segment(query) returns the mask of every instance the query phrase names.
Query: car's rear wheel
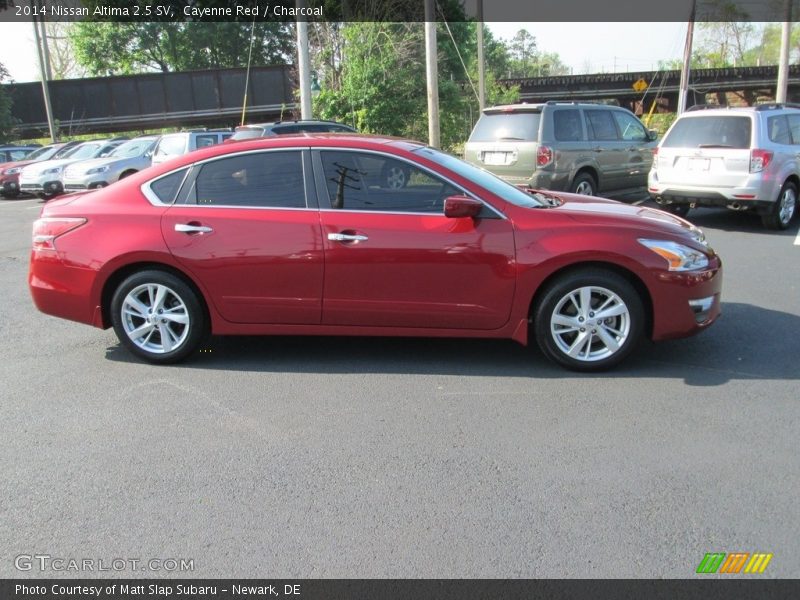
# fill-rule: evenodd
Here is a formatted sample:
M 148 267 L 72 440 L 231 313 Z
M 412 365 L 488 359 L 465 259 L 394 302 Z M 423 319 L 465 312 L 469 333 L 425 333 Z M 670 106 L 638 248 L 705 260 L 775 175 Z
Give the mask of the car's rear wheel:
M 777 199 L 768 213 L 762 216 L 762 222 L 768 229 L 782 230 L 788 227 L 797 210 L 797 188 L 793 183 L 787 181 L 783 186 Z
M 588 173 L 583 172 L 577 175 L 573 181 L 570 190 L 573 193 L 591 196 L 596 195 L 597 185 L 594 178 Z
M 644 307 L 636 289 L 623 277 L 611 271 L 587 268 L 565 274 L 550 284 L 537 304 L 534 315 L 535 337 L 542 352 L 553 361 L 567 368 L 578 371 L 601 371 L 615 366 L 627 357 L 641 339 L 644 329 Z
M 170 363 L 180 361 L 196 350 L 204 338 L 208 327 L 201 301 L 191 287 L 179 278 L 165 271 L 149 270 L 135 273 L 124 280 L 115 291 L 111 303 L 112 323 L 116 334 L 122 344 L 135 355 L 152 363 Z

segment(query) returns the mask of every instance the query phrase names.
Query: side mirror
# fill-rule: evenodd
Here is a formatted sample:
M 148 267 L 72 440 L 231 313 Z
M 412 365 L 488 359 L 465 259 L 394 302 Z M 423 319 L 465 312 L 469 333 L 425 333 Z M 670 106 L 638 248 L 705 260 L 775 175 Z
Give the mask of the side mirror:
M 648 140 L 651 141 L 656 141 L 658 138 L 658 131 L 652 129 L 648 129 L 647 132 Z
M 446 198 L 444 202 L 444 215 L 449 218 L 477 217 L 483 208 L 483 203 L 479 201 L 463 195 L 454 195 Z

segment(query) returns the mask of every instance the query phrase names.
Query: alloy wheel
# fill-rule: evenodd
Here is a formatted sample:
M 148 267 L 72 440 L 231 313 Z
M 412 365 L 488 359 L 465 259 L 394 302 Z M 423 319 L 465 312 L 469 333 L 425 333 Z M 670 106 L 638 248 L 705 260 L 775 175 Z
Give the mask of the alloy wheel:
M 629 308 L 619 295 L 606 288 L 597 286 L 585 286 L 570 291 L 559 300 L 551 314 L 550 321 L 550 331 L 557 348 L 567 356 L 578 361 L 591 362 L 603 360 L 615 354 L 626 342 L 631 330 L 631 318 Z
M 183 299 L 172 289 L 162 284 L 154 283 L 146 283 L 133 288 L 124 298 L 121 308 L 121 323 L 125 333 L 134 345 L 149 353 L 164 354 L 175 351 L 185 343 L 190 331 L 190 313 Z

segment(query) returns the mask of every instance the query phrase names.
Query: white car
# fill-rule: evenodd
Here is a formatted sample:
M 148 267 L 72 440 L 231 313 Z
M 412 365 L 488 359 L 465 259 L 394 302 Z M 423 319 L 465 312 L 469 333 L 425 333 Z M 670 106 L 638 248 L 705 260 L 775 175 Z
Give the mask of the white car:
M 64 189 L 61 179 L 65 167 L 74 163 L 93 158 L 107 156 L 124 140 L 95 140 L 78 144 L 65 154 L 63 158 L 33 163 L 22 168 L 19 175 L 20 191 L 45 197 L 51 197 L 61 193 Z

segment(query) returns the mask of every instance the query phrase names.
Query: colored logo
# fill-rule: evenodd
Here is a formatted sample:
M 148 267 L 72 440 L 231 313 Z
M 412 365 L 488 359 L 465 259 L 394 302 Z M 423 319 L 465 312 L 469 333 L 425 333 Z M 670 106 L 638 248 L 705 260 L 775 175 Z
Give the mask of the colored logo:
M 754 573 L 763 573 L 773 556 L 773 553 L 740 553 L 706 553 L 696 570 L 697 574 L 710 574 L 719 573 L 723 574 Z

